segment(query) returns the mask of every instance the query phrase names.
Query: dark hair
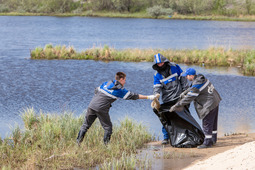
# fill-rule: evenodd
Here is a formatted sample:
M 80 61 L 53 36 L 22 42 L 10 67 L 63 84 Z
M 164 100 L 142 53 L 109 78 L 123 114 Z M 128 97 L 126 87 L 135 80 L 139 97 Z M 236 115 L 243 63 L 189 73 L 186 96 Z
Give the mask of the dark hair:
M 127 75 L 123 72 L 117 72 L 115 76 L 116 81 L 117 80 L 120 80 L 122 77 L 124 79 L 126 76 Z

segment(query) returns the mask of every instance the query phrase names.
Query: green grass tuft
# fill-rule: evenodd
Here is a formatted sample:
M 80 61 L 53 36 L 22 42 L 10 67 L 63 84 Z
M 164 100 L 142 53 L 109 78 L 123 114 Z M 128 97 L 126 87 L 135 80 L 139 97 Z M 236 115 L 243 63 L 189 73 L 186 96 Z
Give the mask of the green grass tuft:
M 82 144 L 79 148 L 76 143 L 76 138 L 81 125 L 82 125 L 85 114 L 76 117 L 70 112 L 65 112 L 61 114 L 57 114 L 43 113 L 41 110 L 38 114 L 33 108 L 26 108 L 21 115 L 24 123 L 24 128 L 23 130 L 18 126 L 14 128 L 10 136 L 0 140 L 0 168 L 5 169 L 60 169 L 83 168 L 92 168 L 96 166 L 108 167 L 124 169 L 133 169 L 133 167 L 144 167 L 149 165 L 147 163 L 140 164 L 142 161 L 135 158 L 134 154 L 136 154 L 137 149 L 142 148 L 145 143 L 152 141 L 155 138 L 149 133 L 147 128 L 131 119 L 126 117 L 119 123 L 121 124 L 114 125 L 112 137 L 110 143 L 106 146 L 103 142 L 104 131 L 98 120 L 94 123 L 87 133 Z

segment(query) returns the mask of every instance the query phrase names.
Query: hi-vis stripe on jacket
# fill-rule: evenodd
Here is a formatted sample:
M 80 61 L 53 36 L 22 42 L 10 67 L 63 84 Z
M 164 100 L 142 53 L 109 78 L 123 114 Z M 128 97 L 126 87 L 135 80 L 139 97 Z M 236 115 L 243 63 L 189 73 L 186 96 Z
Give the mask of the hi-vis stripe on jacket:
M 104 112 L 102 113 L 109 112 L 111 105 L 116 99 L 121 98 L 127 100 L 135 100 L 139 98 L 138 94 L 131 92 L 122 87 L 122 86 L 118 81 L 114 80 L 115 81 L 111 81 L 105 82 L 99 87 L 95 90 L 95 94 L 90 103 L 88 107 L 98 112 Z
M 154 63 L 152 67 L 156 72 L 154 75 L 154 81 L 153 92 L 154 94 L 158 93 L 161 94 L 162 99 L 163 103 L 171 102 L 177 100 L 182 92 L 188 88 L 188 84 L 185 77 L 182 77 L 181 75 L 183 71 L 182 70 L 177 64 L 169 62 L 168 59 L 159 53 L 155 55 L 154 56 Z M 160 67 L 157 65 L 160 63 L 164 63 L 164 65 Z
M 183 71 L 181 69 L 178 65 L 174 65 L 172 62 L 170 66 L 171 74 L 171 75 L 165 78 L 163 75 L 158 72 L 157 71 L 154 75 L 154 87 L 160 87 L 164 86 L 161 84 L 165 84 L 165 85 L 172 82 L 176 81 L 180 76 Z
M 199 74 L 195 76 L 195 78 L 192 83 L 190 88 L 187 91 L 186 89 L 186 93 L 185 97 L 176 104 L 178 106 L 182 106 L 186 105 L 190 103 L 194 100 L 194 105 L 198 115 L 200 119 L 202 119 L 212 110 L 218 106 L 221 100 L 221 98 L 219 94 L 215 88 L 214 87 L 212 83 L 201 74 Z
M 179 98 L 180 94 L 185 90 L 188 88 L 188 84 L 185 78 L 181 76 L 182 70 L 177 64 L 173 63 L 167 62 L 167 67 L 170 67 L 169 71 L 171 76 L 165 77 L 157 71 L 154 75 L 154 81 L 153 92 L 154 94 L 158 93 L 160 94 L 161 93 L 163 103 L 165 103 L 173 101 Z
M 114 88 L 116 80 L 115 80 L 111 82 L 105 82 L 99 87 L 98 88 L 99 91 L 110 97 L 114 99 L 121 98 L 126 99 L 130 94 L 130 92 L 124 88 L 123 87 L 115 88 Z

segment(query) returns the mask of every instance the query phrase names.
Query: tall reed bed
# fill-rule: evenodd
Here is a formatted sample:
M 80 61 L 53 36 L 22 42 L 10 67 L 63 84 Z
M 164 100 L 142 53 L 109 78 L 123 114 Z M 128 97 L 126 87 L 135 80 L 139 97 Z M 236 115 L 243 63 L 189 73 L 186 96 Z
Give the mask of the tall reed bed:
M 77 52 L 73 47 L 59 46 L 53 47 L 50 43 L 43 48 L 38 46 L 35 50 L 31 50 L 31 59 L 79 59 L 92 60 L 115 61 L 126 61 L 139 62 L 143 61 L 152 62 L 154 58 L 152 57 L 157 53 L 161 53 L 172 62 L 190 64 L 210 66 L 239 66 L 242 70 L 243 74 L 248 75 L 255 75 L 255 50 L 238 50 L 219 48 L 210 48 L 205 50 L 193 49 L 178 50 L 168 49 L 127 49 L 119 50 L 112 48 L 106 45 L 103 47 L 94 47 L 81 52 Z
M 67 112 L 59 114 L 55 114 L 43 113 L 41 110 L 38 114 L 33 108 L 28 108 L 22 113 L 22 117 L 24 124 L 24 131 L 17 125 L 12 131 L 11 135 L 0 141 L 0 168 L 5 169 L 63 169 L 82 168 L 87 169 L 95 167 L 102 169 L 134 169 L 139 166 L 141 168 L 150 166 L 148 160 L 139 160 L 134 156 L 137 149 L 143 147 L 144 143 L 152 141 L 154 137 L 148 132 L 147 128 L 131 119 L 126 117 L 118 124 L 114 126 L 111 142 L 107 145 L 104 145 L 103 140 L 103 135 L 104 131 L 98 121 L 95 122 L 86 135 L 83 142 L 79 148 L 76 144 L 76 138 L 80 127 L 83 122 L 84 114 L 78 117 L 74 117 L 73 113 Z

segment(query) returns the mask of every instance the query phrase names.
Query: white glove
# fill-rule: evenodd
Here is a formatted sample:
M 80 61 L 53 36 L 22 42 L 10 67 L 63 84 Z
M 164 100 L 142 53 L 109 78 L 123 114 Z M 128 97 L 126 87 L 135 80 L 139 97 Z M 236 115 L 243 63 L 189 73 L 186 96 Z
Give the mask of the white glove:
M 184 97 L 186 94 L 185 93 L 181 93 L 180 95 L 180 99 L 184 98 Z
M 180 99 L 184 98 L 185 96 L 185 94 L 186 96 L 189 91 L 189 89 L 188 89 L 186 90 L 180 94 Z
M 146 99 L 153 100 L 157 97 L 154 95 L 150 95 L 146 97 L 148 98 Z
M 170 109 L 169 112 L 174 112 L 175 111 L 179 112 L 183 110 L 183 107 L 178 107 L 177 105 L 173 105 Z
M 183 99 L 186 94 L 187 96 L 187 94 L 189 91 L 189 89 L 186 90 L 180 94 L 180 99 Z
M 176 110 L 176 106 L 175 105 L 171 107 L 169 111 L 170 112 L 172 112 Z

